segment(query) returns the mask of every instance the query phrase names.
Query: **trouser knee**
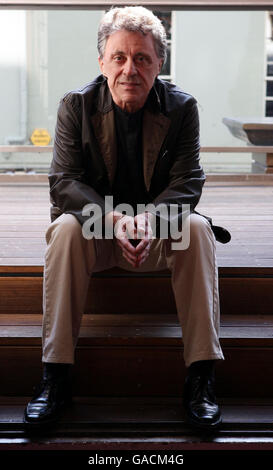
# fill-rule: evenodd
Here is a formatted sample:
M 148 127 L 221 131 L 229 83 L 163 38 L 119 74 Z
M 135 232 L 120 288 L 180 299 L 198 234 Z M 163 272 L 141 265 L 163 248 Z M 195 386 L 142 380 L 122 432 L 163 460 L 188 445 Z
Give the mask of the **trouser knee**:
M 190 235 L 191 239 L 197 239 L 201 237 L 201 238 L 209 236 L 210 238 L 213 237 L 213 233 L 211 229 L 211 227 L 207 219 L 204 217 L 200 215 L 192 213 L 190 217 Z
M 63 214 L 53 222 L 51 223 L 46 232 L 45 236 L 47 244 L 53 241 L 57 240 L 61 243 L 65 243 L 73 241 L 74 239 L 78 239 L 83 238 L 81 226 L 76 217 L 71 214 Z

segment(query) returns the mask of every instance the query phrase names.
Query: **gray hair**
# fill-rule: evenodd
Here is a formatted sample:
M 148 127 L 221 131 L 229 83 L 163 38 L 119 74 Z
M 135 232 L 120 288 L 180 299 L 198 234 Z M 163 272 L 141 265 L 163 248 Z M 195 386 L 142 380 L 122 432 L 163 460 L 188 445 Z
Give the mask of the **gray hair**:
M 138 6 L 134 7 L 121 7 L 111 8 L 103 17 L 100 23 L 98 33 L 98 41 L 97 45 L 100 58 L 103 58 L 107 40 L 111 34 L 121 30 L 125 30 L 135 32 L 140 32 L 144 35 L 151 33 L 154 40 L 155 49 L 157 56 L 165 62 L 167 54 L 167 43 L 165 30 L 160 20 L 149 10 L 143 7 Z

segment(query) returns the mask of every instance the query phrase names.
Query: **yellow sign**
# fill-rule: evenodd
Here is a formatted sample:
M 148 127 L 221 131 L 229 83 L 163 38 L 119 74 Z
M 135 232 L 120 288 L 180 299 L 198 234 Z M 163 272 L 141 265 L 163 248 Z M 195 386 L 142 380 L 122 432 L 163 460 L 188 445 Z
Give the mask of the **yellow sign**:
M 33 145 L 40 146 L 44 146 L 49 145 L 50 141 L 51 141 L 51 137 L 49 133 L 46 129 L 40 129 L 38 128 L 34 130 L 31 136 L 31 141 Z

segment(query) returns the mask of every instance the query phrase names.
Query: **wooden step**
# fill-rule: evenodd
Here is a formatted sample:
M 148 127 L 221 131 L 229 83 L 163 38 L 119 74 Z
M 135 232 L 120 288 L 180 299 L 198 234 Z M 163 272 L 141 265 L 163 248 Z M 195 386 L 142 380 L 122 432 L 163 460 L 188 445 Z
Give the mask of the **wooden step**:
M 220 403 L 222 411 L 223 423 L 220 430 L 210 435 L 195 431 L 187 425 L 185 421 L 184 410 L 180 398 L 120 397 L 110 397 L 106 398 L 96 397 L 76 397 L 71 408 L 67 409 L 57 425 L 45 434 L 37 435 L 31 439 L 24 431 L 22 420 L 24 408 L 30 397 L 15 397 L 11 399 L 0 397 L 0 450 L 50 450 L 54 449 L 71 450 L 71 444 L 74 450 L 148 450 L 162 450 L 166 451 L 175 450 L 232 450 L 236 449 L 245 450 L 273 449 L 273 402 L 262 400 L 253 401 L 241 400 L 226 400 Z
M 176 310 L 169 271 L 163 271 L 155 273 L 136 273 L 128 272 L 118 268 L 114 268 L 100 273 L 96 273 L 91 277 L 86 306 L 86 313 L 98 314 L 102 313 L 115 314 L 127 314 L 127 304 L 123 302 L 122 293 L 126 292 L 127 298 L 137 298 L 137 302 L 131 303 L 131 314 L 144 314 L 148 311 L 152 314 L 175 314 Z M 249 268 L 222 268 L 219 272 L 220 306 L 222 314 L 239 314 L 268 315 L 273 315 L 273 268 Z M 31 314 L 42 313 L 42 299 L 43 267 L 26 267 L 0 266 L 0 313 L 5 314 L 10 313 L 14 314 L 18 313 Z
M 79 396 L 160 396 L 180 396 L 186 372 L 184 364 L 182 332 L 176 315 L 155 315 L 147 314 L 84 315 L 76 352 L 76 361 L 74 369 L 74 393 Z M 217 366 L 217 395 L 221 397 L 266 397 L 273 396 L 273 376 L 272 372 L 273 344 L 273 315 L 222 315 L 220 339 L 226 361 L 220 361 Z M 32 387 L 41 379 L 41 315 L 3 314 L 0 317 L 0 354 L 1 394 L 9 396 L 32 395 Z

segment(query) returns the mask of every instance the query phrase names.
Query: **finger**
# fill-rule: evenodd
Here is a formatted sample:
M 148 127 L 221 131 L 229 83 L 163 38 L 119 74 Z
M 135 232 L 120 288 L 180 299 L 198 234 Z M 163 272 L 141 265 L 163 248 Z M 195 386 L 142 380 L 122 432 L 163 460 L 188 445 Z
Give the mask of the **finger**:
M 131 217 L 125 217 L 124 223 L 123 224 L 123 228 L 127 236 L 127 238 L 132 238 L 132 239 L 136 238 L 136 233 L 137 233 L 134 219 Z
M 144 258 L 140 260 L 138 259 L 137 263 L 137 267 L 141 266 L 146 260 L 148 256 L 145 256 Z
M 135 220 L 137 227 L 137 232 L 138 238 L 153 238 L 153 231 L 151 225 L 149 221 L 148 214 L 145 215 L 145 218 L 143 214 L 139 214 L 141 215 L 136 216 Z
M 137 256 L 137 259 L 138 265 L 144 264 L 142 263 L 148 258 L 150 251 L 150 247 L 148 244 L 147 246 L 143 251 L 142 253 Z
M 117 242 L 119 246 L 120 246 L 122 250 L 126 250 L 128 252 L 132 255 L 135 255 L 136 253 L 136 249 L 130 242 L 127 238 L 128 237 L 124 237 L 116 240 L 118 241 Z
M 123 250 L 122 251 L 123 255 L 127 257 L 126 258 L 130 259 L 132 262 L 136 262 L 137 260 L 137 256 L 136 254 L 132 254 L 125 249 Z
M 123 257 L 127 260 L 127 262 L 133 266 L 133 267 L 137 267 L 137 257 L 130 257 L 132 256 L 125 251 L 122 252 Z
M 144 235 L 145 237 L 146 227 L 146 223 L 145 216 L 142 214 L 140 214 L 135 217 L 135 222 L 137 230 L 137 233 L 139 238 L 143 238 Z
M 149 246 L 147 246 L 145 250 L 139 255 L 136 255 L 136 253 L 133 255 L 125 249 L 122 249 L 122 254 L 123 256 L 132 266 L 137 267 L 145 261 L 149 254 Z
M 147 259 L 149 255 L 149 252 L 145 252 L 144 254 L 137 258 L 137 266 L 141 266 Z
M 115 237 L 118 239 L 123 238 L 126 236 L 126 238 L 134 238 L 136 229 L 135 224 L 134 218 L 129 216 L 124 216 L 116 222 L 114 230 Z
M 118 244 L 120 247 L 122 251 L 122 254 L 127 257 L 125 258 L 131 259 L 129 260 L 136 263 L 137 257 L 135 250 L 135 249 L 127 239 L 120 239 L 119 241 L 118 239 Z
M 137 246 L 136 249 L 136 255 L 138 256 L 146 249 L 148 249 L 149 251 L 151 244 L 151 240 L 149 239 L 143 238 Z

